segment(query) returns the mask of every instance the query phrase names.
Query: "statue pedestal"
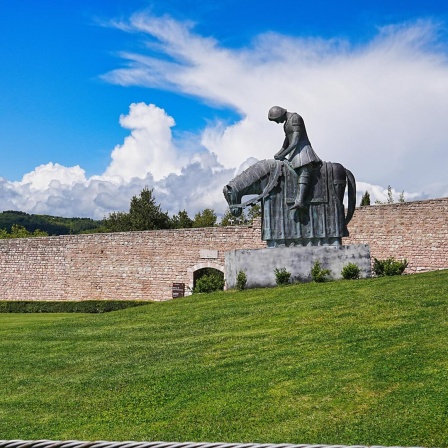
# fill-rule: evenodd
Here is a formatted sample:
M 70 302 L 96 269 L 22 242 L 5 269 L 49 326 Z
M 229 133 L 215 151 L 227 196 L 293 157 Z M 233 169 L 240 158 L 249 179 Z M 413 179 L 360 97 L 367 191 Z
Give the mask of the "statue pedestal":
M 269 287 L 276 286 L 275 270 L 284 268 L 291 273 L 291 283 L 312 281 L 311 270 L 315 262 L 319 261 L 322 269 L 330 269 L 332 273 L 326 278 L 334 280 L 342 278 L 341 271 L 348 263 L 355 263 L 360 269 L 360 278 L 371 277 L 371 270 L 370 249 L 368 245 L 360 244 L 345 246 L 279 247 L 249 250 L 244 249 L 227 252 L 225 256 L 225 276 L 227 289 L 235 288 L 238 272 L 243 271 L 247 278 L 246 288 Z

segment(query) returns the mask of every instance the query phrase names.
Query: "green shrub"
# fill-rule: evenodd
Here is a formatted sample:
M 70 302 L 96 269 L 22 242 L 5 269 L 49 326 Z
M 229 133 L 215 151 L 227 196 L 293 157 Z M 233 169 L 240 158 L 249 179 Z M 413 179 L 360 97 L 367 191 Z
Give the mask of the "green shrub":
M 407 259 L 401 260 L 396 260 L 392 257 L 389 258 L 384 260 L 379 260 L 374 257 L 373 271 L 375 275 L 379 277 L 384 276 L 388 276 L 401 275 L 404 271 L 408 265 Z
M 224 274 L 217 270 L 213 269 L 209 269 L 204 275 L 197 279 L 194 289 L 193 293 L 209 293 L 215 291 L 223 290 L 225 281 L 224 280 Z
M 0 313 L 100 313 L 114 311 L 136 306 L 145 305 L 152 303 L 147 301 L 134 301 L 102 300 L 87 300 L 85 301 L 0 301 Z
M 285 269 L 286 268 L 283 268 L 279 269 L 275 269 L 276 283 L 279 286 L 285 285 L 289 283 L 291 275 L 292 274 Z
M 236 286 L 237 290 L 244 290 L 247 282 L 247 277 L 244 271 L 239 271 L 237 277 L 236 282 Z
M 369 206 L 370 204 L 370 195 L 368 191 L 366 191 L 362 197 L 360 204 L 360 206 Z
M 311 270 L 311 276 L 314 282 L 323 282 L 327 280 L 326 276 L 327 277 L 331 272 L 329 269 L 322 269 L 322 268 L 319 261 L 316 261 L 313 266 Z
M 360 269 L 356 264 L 352 263 L 348 263 L 348 264 L 344 266 L 341 272 L 342 277 L 345 279 L 350 280 L 355 279 L 359 279 L 360 275 Z

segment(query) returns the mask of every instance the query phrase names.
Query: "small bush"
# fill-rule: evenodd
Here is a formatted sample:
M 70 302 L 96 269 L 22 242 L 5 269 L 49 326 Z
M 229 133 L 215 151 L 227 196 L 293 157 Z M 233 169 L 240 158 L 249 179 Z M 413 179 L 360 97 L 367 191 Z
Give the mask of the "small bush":
M 384 276 L 388 276 L 401 275 L 404 271 L 408 265 L 407 259 L 401 260 L 396 260 L 392 257 L 389 258 L 384 260 L 379 260 L 374 257 L 373 271 L 375 275 L 379 277 Z
M 292 274 L 285 269 L 286 268 L 283 268 L 279 269 L 275 269 L 276 283 L 279 286 L 285 285 L 289 283 L 291 275 Z
M 123 309 L 153 303 L 148 301 L 136 301 L 98 300 L 88 300 L 84 301 L 0 301 L 0 313 L 101 313 L 119 310 Z
M 331 272 L 329 269 L 322 269 L 322 268 L 319 261 L 316 261 L 313 266 L 311 270 L 311 276 L 314 282 L 323 282 L 327 280 L 326 276 L 327 277 Z
M 216 291 L 223 290 L 225 281 L 224 280 L 224 275 L 222 272 L 212 269 L 205 274 L 201 276 L 196 282 L 193 293 L 208 293 Z
M 344 266 L 341 272 L 342 278 L 348 280 L 359 279 L 360 277 L 360 269 L 356 264 L 352 263 L 348 263 L 348 264 Z
M 236 281 L 236 286 L 237 290 L 244 290 L 247 282 L 247 277 L 244 271 L 239 271 Z

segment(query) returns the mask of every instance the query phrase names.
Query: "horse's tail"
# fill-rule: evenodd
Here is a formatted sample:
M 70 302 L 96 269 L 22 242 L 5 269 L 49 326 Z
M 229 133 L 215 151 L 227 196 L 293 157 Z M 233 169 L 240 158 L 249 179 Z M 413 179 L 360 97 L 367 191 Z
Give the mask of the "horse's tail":
M 348 182 L 348 206 L 345 221 L 346 226 L 349 223 L 353 216 L 356 206 L 356 184 L 355 179 L 352 173 L 347 168 L 346 170 L 346 174 Z

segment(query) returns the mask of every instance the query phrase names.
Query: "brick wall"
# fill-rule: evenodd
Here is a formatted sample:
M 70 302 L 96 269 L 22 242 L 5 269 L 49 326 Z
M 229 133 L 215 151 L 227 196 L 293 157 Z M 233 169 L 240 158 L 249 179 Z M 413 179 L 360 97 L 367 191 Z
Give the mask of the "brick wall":
M 260 238 L 260 221 L 256 220 L 253 226 L 244 226 L 152 231 L 0 240 L 0 300 L 62 300 L 117 299 L 167 300 L 171 298 L 172 283 L 178 282 L 193 287 L 193 271 L 206 267 L 212 267 L 224 271 L 224 252 L 236 249 L 264 248 L 265 244 Z M 399 259 L 406 258 L 409 262 L 408 273 L 448 268 L 448 198 L 433 200 L 357 208 L 349 227 L 351 237 L 343 240 L 344 244 L 364 243 L 370 245 L 372 258 L 384 259 L 392 256 Z
M 353 219 L 349 224 L 350 237 L 343 240 L 343 244 L 353 244 L 362 243 L 369 244 L 372 258 L 383 259 L 390 257 L 398 259 L 406 258 L 410 264 L 405 272 L 411 273 L 435 270 L 448 268 L 448 198 L 362 207 L 356 209 Z
M 266 246 L 260 239 L 260 221 L 253 226 L 244 226 L 133 232 L 0 240 L 0 300 L 75 300 L 98 299 L 121 299 L 166 300 L 172 297 L 172 282 L 184 283 L 189 287 L 193 287 L 193 273 L 198 269 L 211 266 L 224 272 L 224 255 L 227 251 L 242 248 L 258 248 Z

